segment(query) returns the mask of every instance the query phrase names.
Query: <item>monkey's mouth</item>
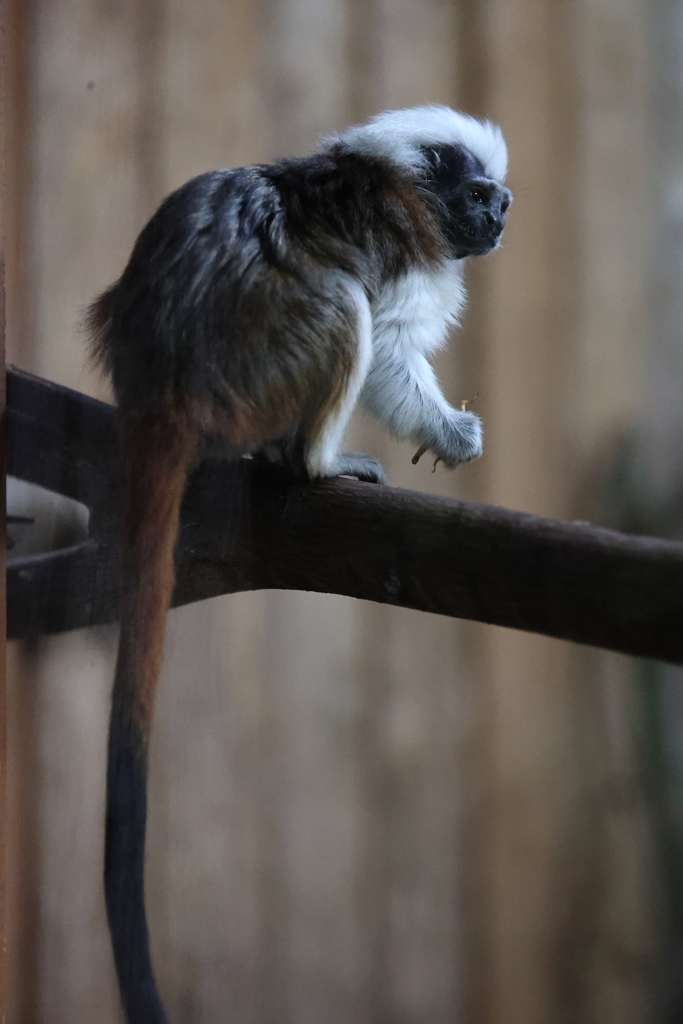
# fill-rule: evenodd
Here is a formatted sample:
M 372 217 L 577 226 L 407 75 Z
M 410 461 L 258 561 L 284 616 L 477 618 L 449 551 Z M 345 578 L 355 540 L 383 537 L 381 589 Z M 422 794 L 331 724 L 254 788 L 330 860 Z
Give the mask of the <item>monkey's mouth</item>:
M 455 246 L 457 257 L 462 258 L 467 255 L 484 255 L 497 248 L 501 240 L 503 229 L 496 227 L 484 232 L 475 231 L 463 225 L 460 230 Z
M 489 224 L 474 224 L 470 221 L 460 221 L 458 224 L 458 230 L 461 235 L 464 236 L 463 240 L 477 246 L 480 245 L 491 247 L 497 245 L 503 232 L 504 224 L 499 223 Z

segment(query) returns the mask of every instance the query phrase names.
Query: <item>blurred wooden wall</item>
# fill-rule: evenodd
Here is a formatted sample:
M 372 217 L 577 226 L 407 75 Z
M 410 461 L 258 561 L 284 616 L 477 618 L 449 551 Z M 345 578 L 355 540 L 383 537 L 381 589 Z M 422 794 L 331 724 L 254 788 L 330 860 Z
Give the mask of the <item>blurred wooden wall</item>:
M 204 1024 L 642 1024 L 650 1020 L 658 943 L 657 884 L 638 759 L 637 699 L 629 661 L 540 638 L 337 598 L 302 594 L 256 593 L 215 600 L 171 613 L 153 742 L 148 887 L 154 954 L 171 1021 Z M 653 61 L 645 0 L 234 0 L 12 0 L 15 63 L 8 361 L 84 391 L 106 397 L 106 387 L 87 365 L 77 323 L 83 304 L 118 275 L 140 227 L 163 195 L 196 172 L 310 150 L 319 136 L 383 108 L 437 101 L 499 120 L 508 139 L 515 201 L 503 249 L 472 270 L 471 304 L 457 344 L 440 358 L 439 372 L 453 400 L 479 392 L 486 429 L 486 457 L 454 474 L 435 473 L 360 417 L 349 440 L 380 455 L 393 482 L 567 518 L 601 514 L 593 498 L 619 439 L 640 423 L 646 392 L 650 303 L 649 76 Z M 17 645 L 10 650 L 10 1024 L 103 1024 L 120 1020 L 100 886 L 105 732 L 116 633 L 99 629 Z

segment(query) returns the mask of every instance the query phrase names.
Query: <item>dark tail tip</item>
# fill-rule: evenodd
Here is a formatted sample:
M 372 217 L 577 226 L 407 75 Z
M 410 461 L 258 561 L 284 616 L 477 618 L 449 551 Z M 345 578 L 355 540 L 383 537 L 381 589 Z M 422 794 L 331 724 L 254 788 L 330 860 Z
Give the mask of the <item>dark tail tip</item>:
M 144 859 L 146 816 L 146 757 L 143 744 L 132 742 L 130 736 L 123 738 L 117 729 L 118 736 L 110 741 L 110 762 L 108 768 L 105 849 L 105 896 L 115 962 L 123 1005 L 128 1024 L 169 1024 L 156 987 L 149 949 L 149 937 L 144 904 Z

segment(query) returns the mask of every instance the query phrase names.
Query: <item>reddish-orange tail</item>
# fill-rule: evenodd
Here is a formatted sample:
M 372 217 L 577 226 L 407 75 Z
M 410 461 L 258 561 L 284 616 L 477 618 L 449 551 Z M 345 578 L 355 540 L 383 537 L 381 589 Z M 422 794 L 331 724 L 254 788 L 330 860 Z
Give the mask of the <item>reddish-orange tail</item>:
M 128 1024 L 168 1024 L 157 989 L 150 956 L 144 897 L 144 859 L 147 801 L 148 743 L 156 684 L 162 659 L 166 615 L 171 601 L 174 581 L 174 549 L 178 528 L 179 511 L 187 477 L 197 449 L 197 433 L 182 416 L 165 413 L 123 418 L 124 456 L 126 460 L 123 553 L 123 585 L 119 648 L 113 692 L 108 754 L 105 853 L 105 897 L 120 991 Z

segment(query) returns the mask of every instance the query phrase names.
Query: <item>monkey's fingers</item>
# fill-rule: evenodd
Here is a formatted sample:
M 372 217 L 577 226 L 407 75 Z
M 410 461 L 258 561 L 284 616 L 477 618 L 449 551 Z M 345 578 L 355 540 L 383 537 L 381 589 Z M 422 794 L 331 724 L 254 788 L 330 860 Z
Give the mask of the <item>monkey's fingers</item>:
M 428 446 L 422 445 L 417 451 L 412 458 L 412 464 L 416 465 L 423 454 L 428 450 Z
M 438 456 L 437 456 L 434 461 L 433 466 L 432 473 L 436 473 L 436 467 L 439 462 L 442 461 L 440 457 Z

